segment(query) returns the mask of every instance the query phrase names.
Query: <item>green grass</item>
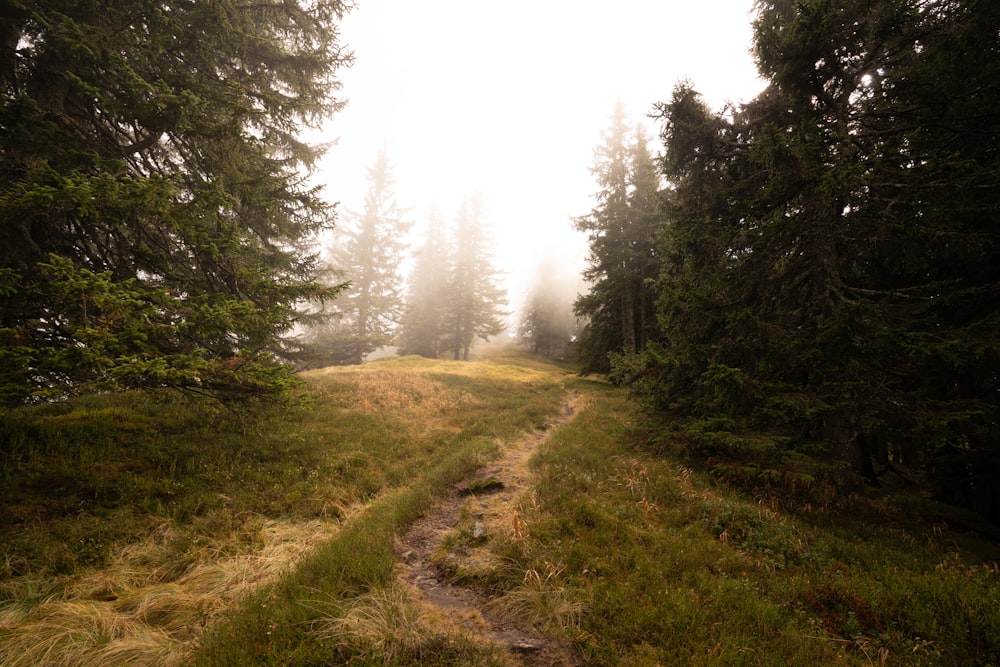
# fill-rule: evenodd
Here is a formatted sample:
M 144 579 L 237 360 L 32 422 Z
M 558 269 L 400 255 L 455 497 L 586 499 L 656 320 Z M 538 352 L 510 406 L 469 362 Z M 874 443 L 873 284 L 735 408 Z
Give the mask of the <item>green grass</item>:
M 560 373 L 493 360 L 464 363 L 403 358 L 352 368 L 305 373 L 307 400 L 297 407 L 253 403 L 229 408 L 171 393 L 95 396 L 71 403 L 16 410 L 3 416 L 0 561 L 0 664 L 68 664 L 106 661 L 129 650 L 141 651 L 153 665 L 164 652 L 187 663 L 198 646 L 203 664 L 304 664 L 334 654 L 368 656 L 372 646 L 348 646 L 312 629 L 352 597 L 370 595 L 392 579 L 392 536 L 428 508 L 435 495 L 499 454 L 505 442 L 540 427 L 558 410 L 564 394 Z M 450 637 L 434 639 L 462 655 L 489 656 L 489 651 Z M 81 612 L 81 633 L 66 633 L 64 618 Z M 158 632 L 156 650 L 150 648 L 149 630 Z M 157 599 L 162 610 L 148 613 Z M 428 649 L 409 647 L 420 656 Z
M 491 491 L 494 480 L 473 474 L 511 442 L 553 420 L 569 388 L 583 395 L 576 419 L 553 431 L 531 463 L 536 479 L 512 512 L 508 529 L 475 541 L 493 555 L 458 575 L 495 596 L 492 608 L 573 644 L 587 665 L 1000 665 L 1000 551 L 996 544 L 948 529 L 930 502 L 897 494 L 856 498 L 846 510 L 760 500 L 730 489 L 650 445 L 645 421 L 624 393 L 602 382 L 572 377 L 566 370 L 506 351 L 468 363 L 404 358 L 304 374 L 306 399 L 296 407 L 252 403 L 229 408 L 171 393 L 106 395 L 7 412 L 0 421 L 0 665 L 140 664 L 255 665 L 505 665 L 508 660 L 482 641 L 440 622 L 400 587 L 395 574 L 393 540 L 444 492 L 463 480 L 472 493 Z M 469 547 L 464 523 L 445 546 Z
M 643 447 L 636 410 L 617 389 L 591 382 L 585 388 L 595 396 L 593 406 L 554 434 L 534 461 L 538 483 L 521 504 L 524 528 L 520 539 L 496 539 L 492 546 L 499 561 L 509 563 L 494 577 L 480 577 L 479 582 L 521 604 L 535 597 L 534 623 L 575 643 L 587 665 L 774 665 L 779 664 L 1000 665 L 1000 550 L 996 545 L 949 531 L 875 498 L 848 515 L 790 514 L 719 486 L 708 478 Z M 553 600 L 573 613 L 551 611 Z

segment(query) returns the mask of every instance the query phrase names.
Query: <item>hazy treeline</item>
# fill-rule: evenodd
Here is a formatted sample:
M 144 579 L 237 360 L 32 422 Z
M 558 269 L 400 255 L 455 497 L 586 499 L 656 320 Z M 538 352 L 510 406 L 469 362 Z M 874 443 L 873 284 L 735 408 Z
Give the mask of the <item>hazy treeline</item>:
M 492 262 L 493 242 L 489 234 L 485 200 L 478 194 L 463 199 L 450 228 L 437 207 L 431 208 L 422 245 L 411 252 L 406 238 L 413 224 L 396 200 L 394 180 L 386 151 L 382 150 L 368 174 L 369 185 L 362 213 L 348 212 L 328 244 L 328 262 L 331 275 L 345 281 L 340 296 L 328 305 L 325 317 L 308 328 L 298 339 L 299 347 L 294 357 L 301 368 L 361 363 L 367 355 L 383 348 L 397 347 L 399 354 L 416 354 L 431 358 L 467 359 L 474 340 L 488 340 L 504 331 L 506 293 L 499 285 L 499 275 Z M 413 265 L 405 287 L 404 262 L 412 256 Z
M 320 367 L 329 365 L 361 363 L 367 355 L 380 348 L 393 344 L 404 309 L 402 278 L 400 266 L 407 252 L 406 235 L 412 226 L 405 209 L 400 208 L 395 195 L 394 180 L 387 152 L 383 148 L 368 172 L 368 184 L 362 212 L 349 211 L 341 218 L 326 244 L 326 266 L 330 280 L 341 280 L 343 287 L 336 300 L 323 304 L 324 309 L 298 340 L 300 347 L 294 357 L 301 368 Z
M 630 148 L 617 112 L 596 166 L 604 190 L 598 207 L 578 224 L 591 234 L 591 290 L 576 306 L 593 317 L 584 335 L 588 364 L 597 371 L 605 359 L 615 379 L 630 384 L 657 414 L 669 415 L 689 453 L 709 461 L 718 473 L 739 484 L 849 494 L 861 481 L 877 485 L 885 476 L 933 489 L 939 496 L 998 518 L 1000 499 L 995 490 L 1000 474 L 1000 235 L 1000 118 L 992 111 L 1000 100 L 1000 5 L 972 0 L 890 0 L 838 2 L 758 2 L 754 25 L 754 55 L 767 88 L 750 102 L 713 110 L 700 99 L 695 82 L 679 82 L 668 100 L 655 107 L 663 149 L 657 165 L 664 182 L 654 220 L 642 194 L 644 158 Z
M 507 300 L 506 292 L 499 285 L 499 272 L 493 264 L 493 240 L 489 233 L 485 199 L 476 194 L 462 201 L 450 234 L 436 211 L 432 211 L 428 233 L 417 252 L 409 291 L 408 308 L 401 325 L 399 354 L 417 354 L 431 358 L 445 357 L 468 360 L 471 346 L 475 340 L 488 340 L 504 331 Z
M 555 360 L 576 358 L 578 339 L 585 320 L 574 314 L 573 304 L 582 288 L 582 276 L 575 274 L 575 265 L 568 266 L 552 255 L 542 259 L 537 268 L 534 278 L 523 305 L 517 333 L 518 341 L 533 353 Z

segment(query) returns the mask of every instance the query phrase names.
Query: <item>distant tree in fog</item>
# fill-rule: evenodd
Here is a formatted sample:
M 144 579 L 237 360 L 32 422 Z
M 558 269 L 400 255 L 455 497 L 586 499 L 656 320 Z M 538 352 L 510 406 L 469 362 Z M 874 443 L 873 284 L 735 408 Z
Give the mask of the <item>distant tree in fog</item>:
M 331 322 L 315 342 L 330 353 L 330 363 L 349 364 L 361 363 L 367 354 L 393 343 L 404 311 L 402 276 L 399 271 L 406 248 L 405 237 L 412 224 L 405 220 L 406 211 L 398 206 L 394 189 L 394 181 L 387 154 L 383 148 L 368 173 L 369 186 L 361 213 L 349 213 L 330 251 L 331 265 L 349 285 L 335 304 L 341 315 Z
M 430 213 L 425 240 L 416 253 L 414 267 L 410 276 L 406 310 L 401 325 L 399 355 L 414 354 L 436 359 L 441 352 L 447 281 L 449 274 L 449 253 L 445 220 L 436 206 Z
M 498 272 L 492 263 L 492 242 L 485 225 L 485 203 L 479 194 L 464 200 L 460 208 L 450 246 L 452 258 L 445 290 L 445 307 L 442 320 L 442 351 L 450 350 L 454 359 L 468 359 L 471 346 L 476 339 L 486 340 L 503 332 L 506 302 L 506 293 L 498 286 Z
M 558 263 L 550 258 L 544 262 L 539 269 L 533 286 L 528 296 L 518 329 L 518 337 L 521 343 L 529 348 L 531 352 L 555 359 L 567 357 L 572 340 L 579 334 L 578 320 L 573 313 L 573 303 L 577 287 L 560 274 Z

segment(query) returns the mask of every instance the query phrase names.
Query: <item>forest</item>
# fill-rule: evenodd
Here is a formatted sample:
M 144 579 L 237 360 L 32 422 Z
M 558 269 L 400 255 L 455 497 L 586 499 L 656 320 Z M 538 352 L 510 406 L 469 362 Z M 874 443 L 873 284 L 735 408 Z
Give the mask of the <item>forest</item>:
M 204 640 L 209 664 L 258 664 L 276 646 L 273 665 L 362 658 L 373 664 L 420 664 L 431 653 L 461 664 L 482 649 L 417 627 L 410 648 L 318 622 L 306 593 L 328 586 L 331 615 L 368 614 L 345 603 L 390 581 L 393 539 L 449 488 L 529 436 L 575 414 L 574 396 L 594 407 L 568 428 L 587 448 L 556 438 L 534 470 L 547 483 L 507 512 L 494 557 L 516 569 L 468 572 L 452 562 L 450 573 L 511 604 L 551 605 L 537 625 L 593 664 L 754 664 L 735 648 L 714 663 L 716 599 L 760 600 L 739 612 L 783 635 L 770 657 L 795 665 L 847 657 L 856 665 L 920 654 L 924 664 L 991 664 L 998 660 L 995 560 L 1000 518 L 1000 36 L 1000 5 L 989 0 L 760 0 L 754 5 L 752 51 L 765 89 L 748 101 L 711 108 L 693 80 L 681 79 L 649 106 L 656 136 L 617 104 L 594 152 L 595 204 L 570 222 L 589 242 L 581 294 L 559 266 L 543 263 L 528 294 L 508 295 L 493 253 L 489 201 L 471 192 L 454 212 L 433 209 L 420 220 L 398 199 L 389 151 L 374 156 L 358 212 L 330 203 L 308 177 L 326 149 L 302 138 L 343 109 L 341 76 L 355 58 L 337 29 L 354 4 L 347 0 L 20 0 L 0 7 L 0 507 L 0 638 L 30 637 L 42 606 L 71 598 L 85 569 L 143 562 L 125 547 L 142 543 L 162 555 L 152 579 L 182 582 L 181 547 L 238 555 L 271 539 L 277 522 L 293 516 L 309 524 L 309 548 L 327 539 L 325 555 L 259 595 L 218 631 L 219 600 L 194 604 L 168 633 L 185 661 Z M 705 635 L 697 646 L 655 647 L 599 623 L 653 590 L 602 587 L 615 576 L 637 587 L 629 566 L 659 581 L 661 565 L 642 545 L 657 543 L 679 568 L 687 563 L 676 534 L 707 534 L 704 560 L 685 572 L 693 593 L 648 604 L 670 618 L 634 617 L 659 632 L 686 617 Z M 86 596 L 142 616 L 121 586 L 86 579 Z M 506 336 L 522 349 L 516 360 L 484 361 L 475 345 Z M 937 616 L 907 612 L 939 603 L 974 628 L 961 638 Z M 482 548 L 474 519 L 443 550 Z M 289 602 L 282 628 L 263 610 L 279 597 Z M 623 539 L 620 563 L 598 527 Z M 830 538 L 809 523 L 817 515 L 834 524 Z M 735 644 L 760 640 L 726 624 Z M 781 572 L 789 598 L 766 583 Z M 844 585 L 809 583 L 834 571 Z M 851 513 L 867 516 L 851 542 Z M 0 665 L 22 659 L 0 647 Z M 395 614 L 410 604 L 387 598 Z
M 842 496 L 892 475 L 994 519 L 1000 510 L 993 483 L 1000 475 L 998 415 L 998 241 L 996 232 L 998 125 L 989 111 L 998 94 L 997 11 L 984 2 L 899 2 L 877 3 L 759 3 L 753 51 L 767 89 L 750 102 L 710 110 L 691 81 L 679 81 L 667 100 L 654 105 L 660 132 L 658 147 L 618 107 L 596 153 L 597 205 L 574 222 L 589 238 L 588 290 L 567 313 L 567 299 L 531 294 L 518 331 L 534 351 L 580 357 L 584 371 L 604 373 L 633 388 L 652 415 L 684 430 L 690 451 L 733 480 L 750 485 L 795 485 L 797 479 L 826 479 Z M 7 407 L 95 391 L 171 386 L 214 395 L 280 392 L 293 381 L 291 369 L 352 362 L 391 344 L 406 353 L 467 359 L 471 343 L 503 332 L 507 297 L 498 286 L 481 196 L 467 197 L 451 231 L 435 210 L 406 289 L 399 271 L 411 222 L 395 198 L 390 158 L 383 151 L 372 164 L 363 212 L 341 215 L 326 259 L 316 247 L 338 217 L 300 175 L 319 154 L 295 133 L 338 109 L 336 73 L 352 59 L 337 41 L 335 22 L 347 7 L 328 2 L 301 7 L 129 3 L 108 13 L 93 3 L 14 7 L 4 25 L 2 226 L 0 392 Z
M 577 223 L 591 237 L 590 292 L 576 303 L 577 313 L 590 319 L 580 344 L 587 370 L 602 372 L 631 387 L 652 412 L 681 433 L 687 453 L 711 465 L 720 476 L 748 488 L 802 488 L 825 480 L 832 496 L 842 497 L 886 480 L 930 489 L 941 498 L 995 519 L 1000 517 L 999 480 L 1000 240 L 996 232 L 1000 126 L 988 110 L 1000 92 L 997 52 L 1000 10 L 984 2 L 760 2 L 754 25 L 754 56 L 768 87 L 750 102 L 713 111 L 699 99 L 696 82 L 679 81 L 668 99 L 654 107 L 660 125 L 661 157 L 651 161 L 643 137 L 630 136 L 626 122 L 617 115 L 599 151 L 600 203 Z
M 656 142 L 618 106 L 595 154 L 596 206 L 573 222 L 590 240 L 584 295 L 536 293 L 528 294 L 516 334 L 535 352 L 579 359 L 584 372 L 604 373 L 633 389 L 653 420 L 683 431 L 690 455 L 706 460 L 720 475 L 751 488 L 822 479 L 839 496 L 893 477 L 995 519 L 1000 511 L 993 483 L 1000 475 L 998 308 L 998 125 L 990 111 L 1000 84 L 996 54 L 998 11 L 985 2 L 890 0 L 877 3 L 761 2 L 754 17 L 754 56 L 767 88 L 751 101 L 711 110 L 700 98 L 695 81 L 678 81 L 668 98 L 652 107 L 661 132 Z M 4 22 L 2 224 L 0 392 L 7 407 L 92 392 L 167 386 L 229 398 L 288 390 L 298 369 L 360 361 L 391 345 L 404 354 L 468 359 L 471 344 L 503 332 L 508 303 L 491 257 L 487 203 L 477 194 L 467 197 L 449 229 L 445 214 L 432 210 L 421 248 L 406 246 L 411 212 L 396 201 L 391 164 L 385 150 L 372 163 L 362 212 L 337 212 L 302 176 L 321 153 L 296 135 L 339 109 L 337 72 L 354 58 L 338 41 L 336 22 L 349 7 L 338 2 L 241 8 L 237 5 L 137 2 L 106 11 L 95 2 L 13 6 Z M 416 258 L 406 284 L 399 268 L 409 254 Z

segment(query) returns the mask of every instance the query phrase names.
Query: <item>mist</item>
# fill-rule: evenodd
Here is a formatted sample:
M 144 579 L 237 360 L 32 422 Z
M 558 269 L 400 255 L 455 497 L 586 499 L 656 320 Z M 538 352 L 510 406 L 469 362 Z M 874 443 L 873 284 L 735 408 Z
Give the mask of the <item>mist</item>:
M 617 3 L 613 12 L 598 3 L 517 1 L 500 5 L 435 0 L 417 5 L 399 0 L 362 3 L 342 21 L 341 34 L 356 60 L 341 76 L 347 105 L 327 123 L 317 140 L 335 143 L 318 166 L 314 180 L 325 189 L 325 196 L 349 209 L 359 209 L 366 188 L 365 168 L 379 148 L 387 149 L 396 172 L 399 204 L 414 211 L 415 229 L 434 207 L 450 217 L 470 193 L 481 192 L 494 238 L 494 262 L 509 298 L 507 328 L 516 334 L 523 307 L 542 268 L 559 264 L 559 273 L 579 273 L 585 266 L 586 240 L 574 230 L 572 220 L 591 211 L 597 186 L 591 171 L 594 150 L 618 100 L 655 135 L 655 127 L 646 117 L 655 103 L 668 97 L 675 81 L 690 76 L 711 104 L 754 96 L 762 86 L 749 53 L 751 0 L 730 0 L 720 3 L 651 3 L 633 0 Z

